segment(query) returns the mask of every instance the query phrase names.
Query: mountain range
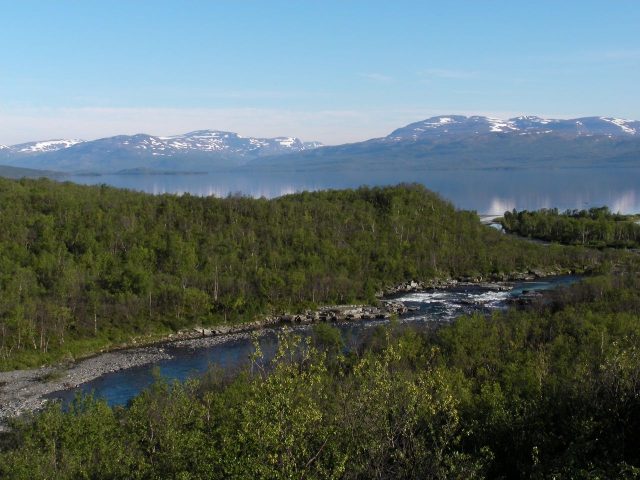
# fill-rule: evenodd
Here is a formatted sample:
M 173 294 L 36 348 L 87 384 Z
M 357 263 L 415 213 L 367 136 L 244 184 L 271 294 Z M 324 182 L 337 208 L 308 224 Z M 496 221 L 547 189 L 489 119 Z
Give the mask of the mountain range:
M 297 138 L 291 137 L 263 138 L 243 137 L 236 133 L 221 131 L 201 130 L 179 135 L 163 137 L 144 134 L 122 135 L 89 141 L 69 139 L 38 141 L 9 146 L 0 146 L 0 164 L 17 167 L 53 170 L 64 172 L 84 172 L 101 173 L 116 172 L 121 170 L 144 169 L 149 171 L 196 170 L 207 171 L 238 166 L 258 157 L 304 151 L 322 146 L 319 142 L 304 142 Z
M 534 116 L 524 116 L 503 120 L 481 116 L 446 115 L 434 117 L 402 127 L 381 138 L 335 146 L 324 146 L 318 142 L 304 142 L 294 137 L 261 138 L 243 137 L 233 132 L 202 130 L 174 136 L 122 135 L 90 141 L 67 139 L 40 141 L 0 147 L 0 164 L 14 167 L 73 173 L 108 173 L 137 171 L 141 173 L 256 169 L 260 170 L 373 169 L 413 168 L 422 169 L 445 169 L 640 166 L 640 122 L 607 117 L 588 117 L 572 119 L 547 119 Z
M 249 166 L 254 170 L 262 168 L 272 170 L 325 170 L 336 169 L 356 171 L 362 169 L 384 171 L 395 169 L 434 170 L 452 170 L 520 168 L 563 168 L 640 166 L 640 122 L 606 117 L 591 117 L 563 120 L 524 116 L 503 120 L 480 116 L 465 116 L 449 115 L 433 117 L 395 130 L 385 137 L 345 145 L 329 146 L 288 156 L 273 156 L 253 160 Z

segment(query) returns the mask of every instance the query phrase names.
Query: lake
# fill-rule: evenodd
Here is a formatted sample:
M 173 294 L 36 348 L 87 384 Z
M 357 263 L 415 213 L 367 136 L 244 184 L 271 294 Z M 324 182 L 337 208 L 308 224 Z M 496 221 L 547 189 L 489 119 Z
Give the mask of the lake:
M 480 214 L 501 214 L 510 209 L 534 209 L 556 207 L 561 210 L 607 205 L 613 212 L 630 213 L 640 212 L 640 168 L 619 168 L 615 169 L 485 170 L 461 171 L 430 171 L 365 172 L 343 171 L 338 172 L 246 173 L 216 173 L 185 175 L 125 175 L 73 176 L 68 178 L 74 182 L 86 184 L 104 184 L 156 194 L 167 193 L 222 197 L 238 193 L 249 196 L 270 198 L 305 190 L 354 188 L 363 185 L 389 185 L 405 182 L 417 182 L 438 193 L 455 204 L 459 208 L 475 210 Z

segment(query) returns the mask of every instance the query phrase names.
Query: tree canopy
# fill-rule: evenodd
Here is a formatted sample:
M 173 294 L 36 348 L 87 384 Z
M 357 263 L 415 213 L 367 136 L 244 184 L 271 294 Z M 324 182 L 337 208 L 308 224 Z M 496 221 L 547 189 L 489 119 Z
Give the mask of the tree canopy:
M 611 213 L 607 207 L 596 207 L 586 210 L 567 210 L 560 214 L 557 209 L 544 209 L 536 211 L 519 211 L 506 212 L 501 222 L 507 232 L 552 242 L 557 242 L 570 245 L 578 245 L 594 247 L 640 248 L 640 225 L 635 222 L 635 218 L 625 215 Z
M 359 301 L 373 302 L 378 289 L 412 279 L 427 280 L 435 277 L 497 275 L 544 266 L 582 267 L 595 263 L 595 254 L 575 249 L 547 249 L 518 242 L 480 224 L 475 212 L 460 211 L 420 185 L 300 193 L 269 200 L 232 196 L 224 198 L 145 194 L 102 186 L 90 187 L 44 180 L 0 181 L 0 369 L 39 364 L 68 355 L 74 356 L 143 334 L 168 333 L 188 326 L 243 322 L 258 316 L 301 309 L 320 304 Z

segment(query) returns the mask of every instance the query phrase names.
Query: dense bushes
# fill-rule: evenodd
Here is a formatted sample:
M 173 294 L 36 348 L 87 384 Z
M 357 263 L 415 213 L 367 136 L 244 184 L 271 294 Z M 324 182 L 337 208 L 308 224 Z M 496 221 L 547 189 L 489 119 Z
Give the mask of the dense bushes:
M 507 232 L 529 237 L 572 245 L 579 245 L 597 247 L 615 247 L 638 248 L 640 244 L 640 225 L 635 223 L 629 216 L 611 213 L 606 206 L 587 210 L 568 210 L 560 214 L 557 209 L 544 209 L 537 211 L 506 212 L 501 222 Z
M 20 421 L 0 458 L 0 476 L 10 479 L 69 478 L 443 478 L 636 478 L 640 473 L 640 285 L 636 275 L 596 279 L 573 288 L 534 309 L 463 318 L 436 331 L 419 332 L 397 326 L 376 331 L 358 352 L 326 354 L 315 342 L 305 343 L 288 336 L 282 339 L 279 354 L 268 372 L 257 364 L 232 380 L 211 372 L 199 381 L 171 385 L 161 380 L 125 408 L 110 409 L 101 402 L 80 398 L 68 413 L 54 405 L 30 421 Z M 321 343 L 336 341 L 324 326 L 314 338 Z
M 223 199 L 165 195 L 155 196 L 101 186 L 89 187 L 42 180 L 0 181 L 0 369 L 32 365 L 96 349 L 141 334 L 166 332 L 190 325 L 239 322 L 276 311 L 301 309 L 314 304 L 357 300 L 372 301 L 379 287 L 412 279 L 424 280 L 438 276 L 502 273 L 548 265 L 583 266 L 594 262 L 595 254 L 576 249 L 544 248 L 520 243 L 480 224 L 475 213 L 460 211 L 418 185 L 295 194 L 271 200 L 231 197 Z

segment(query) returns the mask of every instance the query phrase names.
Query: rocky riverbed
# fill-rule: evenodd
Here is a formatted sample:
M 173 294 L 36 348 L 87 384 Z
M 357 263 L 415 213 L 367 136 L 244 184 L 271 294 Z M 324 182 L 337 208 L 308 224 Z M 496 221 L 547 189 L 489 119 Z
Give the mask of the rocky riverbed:
M 45 404 L 44 396 L 52 392 L 74 387 L 78 385 L 96 378 L 106 373 L 157 362 L 171 357 L 162 346 L 151 346 L 150 347 L 136 348 L 105 353 L 68 365 L 60 365 L 53 367 L 44 367 L 36 369 L 0 372 L 0 428 L 7 418 L 41 408 Z
M 427 282 L 411 281 L 379 291 L 381 298 L 377 305 L 343 305 L 325 306 L 316 310 L 270 316 L 256 321 L 237 325 L 219 326 L 211 328 L 197 327 L 181 331 L 154 345 L 111 351 L 69 364 L 8 372 L 0 372 L 0 430 L 7 418 L 39 409 L 44 405 L 46 395 L 58 391 L 72 388 L 111 372 L 154 363 L 171 358 L 169 346 L 179 348 L 201 348 L 265 333 L 269 328 L 310 324 L 321 322 L 342 322 L 386 319 L 406 313 L 409 309 L 404 303 L 390 297 L 412 292 L 426 292 L 468 285 L 495 291 L 509 291 L 513 286 L 512 281 L 527 280 L 562 272 L 527 272 L 496 278 L 464 278 L 440 280 Z
M 243 324 L 210 328 L 195 327 L 169 336 L 165 341 L 156 345 L 111 351 L 69 364 L 63 364 L 27 370 L 0 372 L 0 431 L 8 418 L 36 410 L 42 407 L 46 401 L 45 396 L 53 392 L 73 388 L 107 373 L 153 363 L 172 357 L 165 346 L 189 348 L 209 347 L 221 343 L 264 333 L 267 328 L 285 325 L 298 325 L 322 322 L 352 321 L 372 319 L 389 319 L 391 315 L 404 313 L 408 310 L 402 302 L 390 300 L 382 300 L 380 306 L 358 305 L 346 305 L 326 306 L 314 311 L 307 311 L 295 314 L 282 314 Z
M 425 281 L 421 281 L 413 280 L 396 285 L 386 287 L 376 293 L 377 298 L 384 298 L 400 294 L 450 288 L 454 287 L 467 285 L 480 287 L 498 291 L 505 291 L 511 288 L 513 282 L 535 280 L 535 279 L 577 273 L 570 269 L 555 267 L 557 268 L 538 269 L 500 274 L 494 274 L 487 276 L 476 276 L 452 278 L 436 279 Z

